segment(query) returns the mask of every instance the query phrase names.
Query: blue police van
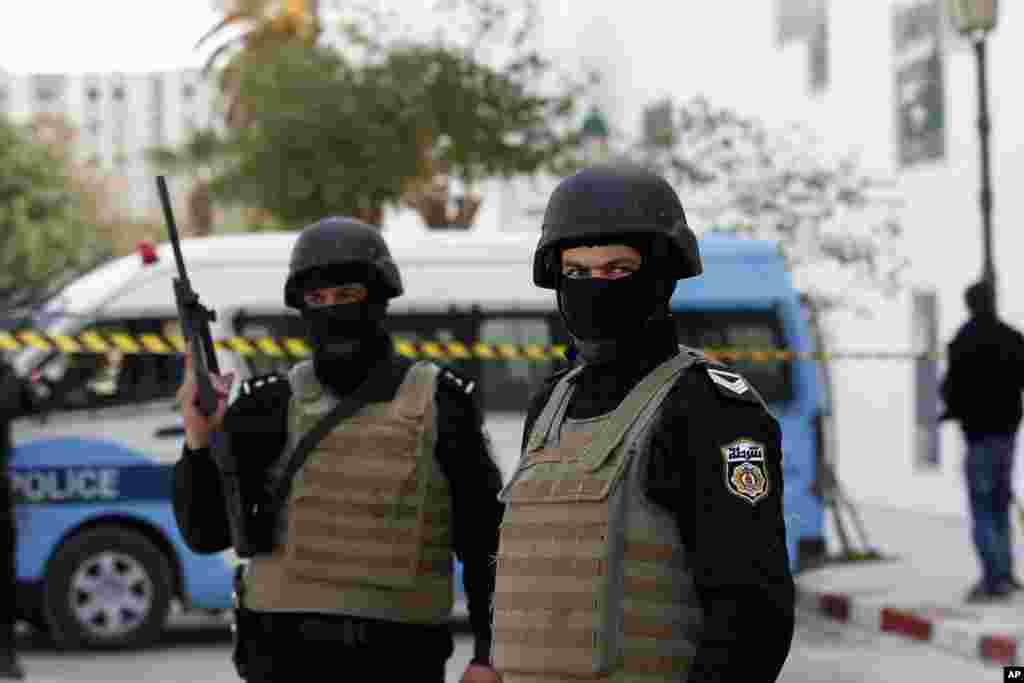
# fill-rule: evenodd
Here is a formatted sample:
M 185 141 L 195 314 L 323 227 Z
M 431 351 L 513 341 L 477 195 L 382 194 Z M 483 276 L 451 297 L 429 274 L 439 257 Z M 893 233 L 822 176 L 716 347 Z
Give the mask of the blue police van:
M 19 611 L 65 646 L 113 647 L 136 646 L 158 639 L 175 604 L 186 610 L 224 610 L 231 606 L 231 579 L 239 560 L 232 551 L 202 555 L 189 551 L 177 529 L 171 506 L 172 466 L 181 453 L 184 431 L 174 395 L 181 381 L 182 359 L 166 345 L 178 332 L 172 289 L 174 259 L 167 244 L 112 261 L 72 283 L 37 312 L 34 325 L 51 339 L 27 338 L 30 346 L 12 355 L 15 368 L 39 396 L 40 410 L 15 422 L 11 474 L 15 489 L 18 548 Z M 535 236 L 468 233 L 449 235 L 405 230 L 387 238 L 404 279 L 406 294 L 390 304 L 388 326 L 399 342 L 440 342 L 418 346 L 419 353 L 474 378 L 494 457 L 504 476 L 510 476 L 518 456 L 526 403 L 545 377 L 565 363 L 549 350 L 568 341 L 550 292 L 529 285 Z M 680 284 L 672 301 L 684 344 L 698 347 L 810 351 L 813 333 L 775 244 L 713 236 L 700 242 L 706 274 Z M 212 326 L 213 337 L 280 338 L 305 336 L 302 320 L 284 307 L 282 290 L 294 233 L 260 233 L 185 240 L 182 245 L 193 286 L 218 316 Z M 792 566 L 799 569 L 802 556 L 824 547 L 821 503 L 812 488 L 823 453 L 822 424 L 827 412 L 823 382 L 812 361 L 734 362 L 756 386 L 781 422 L 784 435 L 787 526 Z M 234 371 L 239 379 L 288 368 L 297 359 L 282 353 L 254 352 L 218 350 L 221 371 Z M 454 618 L 464 619 L 466 610 L 459 577 Z M 473 341 L 494 342 L 474 351 Z
M 812 309 L 794 287 L 778 244 L 766 241 L 740 240 L 731 236 L 708 236 L 699 242 L 705 272 L 699 277 L 679 282 L 670 304 L 678 325 L 681 342 L 689 346 L 708 349 L 762 350 L 769 349 L 801 353 L 819 351 L 821 338 Z M 827 457 L 831 411 L 828 370 L 823 363 L 812 359 L 724 358 L 756 387 L 781 425 L 783 440 L 784 507 L 786 520 L 788 549 L 793 570 L 821 560 L 825 552 L 824 511 L 817 481 Z

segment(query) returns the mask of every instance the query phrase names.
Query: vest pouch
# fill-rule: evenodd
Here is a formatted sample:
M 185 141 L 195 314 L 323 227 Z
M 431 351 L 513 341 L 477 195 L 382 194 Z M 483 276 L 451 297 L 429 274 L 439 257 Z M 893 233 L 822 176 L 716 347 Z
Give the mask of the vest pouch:
M 580 474 L 579 469 L 563 459 L 574 447 L 563 442 L 561 456 L 557 447 L 536 451 L 537 457 L 522 463 L 499 497 L 510 504 L 502 521 L 497 566 L 501 579 L 495 590 L 493 656 L 496 667 L 504 673 L 557 675 L 585 680 L 602 678 L 612 669 L 612 645 L 606 633 L 612 540 L 610 496 L 616 488 L 615 480 Z
M 565 431 L 558 442 L 527 450 L 507 485 L 502 489 L 499 499 L 503 502 L 601 501 L 606 499 L 614 487 L 616 478 L 614 474 L 610 477 L 605 473 L 594 474 L 600 467 L 586 467 L 586 475 L 580 477 L 579 466 L 581 455 L 591 452 L 591 438 L 589 434 Z M 599 465 L 604 465 L 614 451 L 598 454 Z
M 297 477 L 288 509 L 288 527 L 286 539 L 286 565 L 289 571 L 305 579 L 341 585 L 358 584 L 397 588 L 411 586 L 418 572 L 424 543 L 426 489 L 430 474 L 419 462 L 420 421 L 391 417 L 356 418 L 345 422 L 323 440 Z

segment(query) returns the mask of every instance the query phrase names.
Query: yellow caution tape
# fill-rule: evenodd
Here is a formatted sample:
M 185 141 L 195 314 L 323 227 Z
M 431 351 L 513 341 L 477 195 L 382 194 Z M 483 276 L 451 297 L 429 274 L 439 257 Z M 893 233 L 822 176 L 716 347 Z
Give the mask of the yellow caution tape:
M 65 354 L 101 354 L 116 351 L 126 354 L 181 354 L 187 347 L 181 335 L 131 334 L 118 331 L 88 331 L 75 335 L 52 335 L 32 330 L 13 332 L 0 332 L 0 351 L 12 351 L 33 348 Z M 404 357 L 443 360 L 478 360 L 540 362 L 565 359 L 568 346 L 533 343 L 525 344 L 477 341 L 441 341 L 433 340 L 415 341 L 395 338 L 395 351 Z M 772 362 L 851 360 L 941 360 L 945 355 L 941 353 L 885 352 L 879 351 L 797 352 L 777 349 L 705 348 L 704 353 L 714 359 L 730 362 L 739 361 Z M 236 336 L 215 340 L 216 348 L 244 356 L 303 357 L 310 355 L 311 350 L 305 339 L 290 337 L 250 337 Z

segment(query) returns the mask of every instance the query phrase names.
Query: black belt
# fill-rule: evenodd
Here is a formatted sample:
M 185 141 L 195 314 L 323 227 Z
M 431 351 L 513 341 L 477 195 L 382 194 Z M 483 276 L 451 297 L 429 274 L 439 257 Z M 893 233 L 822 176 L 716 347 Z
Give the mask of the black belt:
M 427 641 L 433 638 L 451 640 L 451 629 L 448 623 L 435 625 L 402 623 L 354 616 L 316 613 L 255 611 L 244 607 L 244 568 L 240 565 L 236 570 L 234 584 L 234 600 L 237 618 L 246 620 L 246 630 L 254 636 L 258 633 L 268 638 L 279 639 L 283 641 L 299 639 L 312 642 L 335 642 L 354 647 L 366 647 L 378 644 L 383 645 L 398 642 L 407 642 L 411 639 Z
M 365 647 L 406 642 L 411 638 L 418 640 L 431 637 L 450 637 L 450 629 L 448 625 L 407 624 L 353 616 L 312 613 L 278 612 L 264 612 L 245 610 L 245 617 L 252 626 L 252 630 L 268 638 L 283 641 L 299 639 L 308 642 L 334 642 L 351 647 Z

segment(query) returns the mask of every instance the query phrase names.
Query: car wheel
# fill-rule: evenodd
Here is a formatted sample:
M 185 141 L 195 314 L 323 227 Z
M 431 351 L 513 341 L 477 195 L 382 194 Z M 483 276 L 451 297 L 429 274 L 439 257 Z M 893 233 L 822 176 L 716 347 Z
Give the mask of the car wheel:
M 166 556 L 143 535 L 131 529 L 115 527 L 103 527 L 84 531 L 62 544 L 48 566 L 44 586 L 44 612 L 47 624 L 57 645 L 64 648 L 112 648 L 139 647 L 152 643 L 161 635 L 170 609 L 171 589 L 171 574 Z

